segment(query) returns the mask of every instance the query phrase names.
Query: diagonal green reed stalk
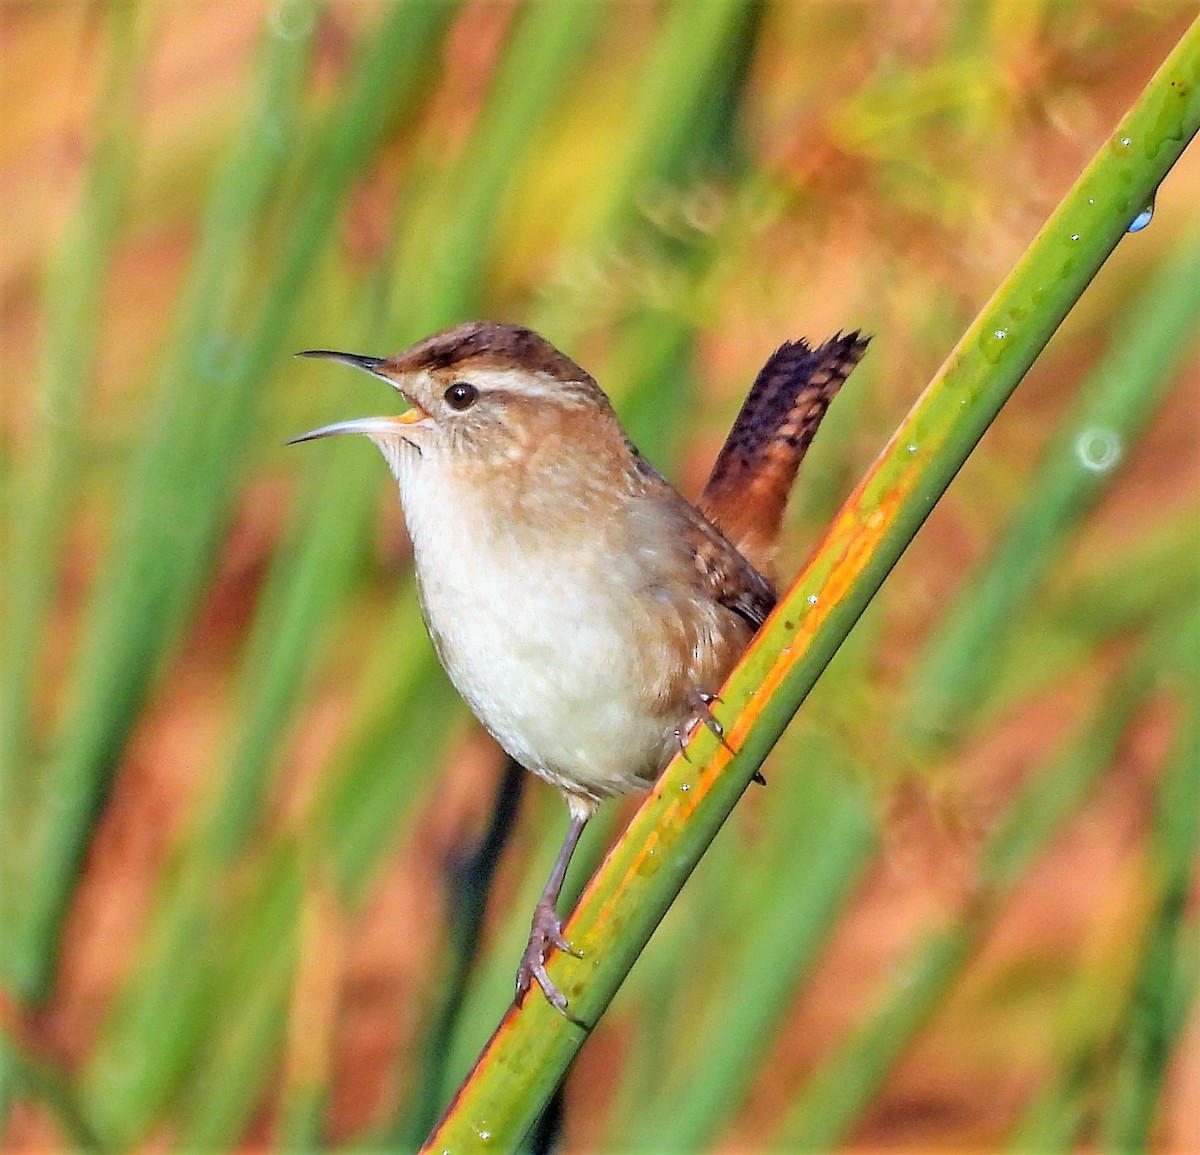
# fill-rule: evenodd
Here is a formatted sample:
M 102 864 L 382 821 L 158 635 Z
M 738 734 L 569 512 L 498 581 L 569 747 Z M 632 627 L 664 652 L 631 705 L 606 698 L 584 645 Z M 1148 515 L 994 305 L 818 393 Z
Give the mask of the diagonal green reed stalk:
M 977 581 L 961 595 L 931 642 L 915 675 L 910 710 L 916 732 L 926 740 L 950 738 L 964 726 L 1000 666 L 995 655 L 1003 649 L 1004 637 L 1024 601 L 1046 573 L 1076 526 L 1107 488 L 1172 386 L 1173 371 L 1195 347 L 1200 325 L 1200 233 L 1194 233 L 1162 263 L 1131 307 L 1112 345 L 1082 385 L 1071 415 L 1046 449 L 1028 488 L 1028 495 Z
M 426 1146 L 429 1151 L 475 1150 L 484 1137 L 493 1151 L 513 1150 L 537 1117 L 678 891 L 796 709 L 985 430 L 1200 126 L 1200 20 L 1188 31 L 968 330 L 831 526 L 829 533 L 723 688 L 723 719 L 734 754 L 705 732 L 669 767 L 581 897 L 565 933 L 583 956 L 554 955 L 549 968 L 578 1022 L 565 1019 L 544 1000 L 533 996 L 507 1014 Z

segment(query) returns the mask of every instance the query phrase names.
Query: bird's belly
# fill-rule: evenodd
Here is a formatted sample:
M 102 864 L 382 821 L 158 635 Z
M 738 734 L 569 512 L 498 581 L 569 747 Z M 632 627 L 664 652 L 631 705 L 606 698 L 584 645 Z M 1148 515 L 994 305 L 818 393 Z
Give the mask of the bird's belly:
M 652 781 L 673 750 L 675 720 L 665 719 L 648 694 L 638 660 L 636 606 L 621 599 L 619 583 L 610 587 L 595 572 L 572 572 L 561 552 L 549 566 L 517 553 L 489 558 L 476 552 L 470 563 L 443 556 L 431 567 L 418 555 L 418 578 L 423 614 L 441 659 L 455 687 L 484 726 L 512 757 L 556 786 L 597 799 L 644 787 Z

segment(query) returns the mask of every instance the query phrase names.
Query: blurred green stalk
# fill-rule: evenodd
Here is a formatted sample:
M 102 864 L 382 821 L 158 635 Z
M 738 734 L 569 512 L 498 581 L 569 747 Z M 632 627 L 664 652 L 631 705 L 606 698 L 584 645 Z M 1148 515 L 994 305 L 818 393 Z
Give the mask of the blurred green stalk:
M 928 935 L 911 953 L 898 978 L 879 1006 L 813 1074 L 773 1138 L 775 1150 L 825 1151 L 842 1143 L 906 1048 L 942 1002 L 1006 899 L 1038 855 L 1044 853 L 1063 826 L 1077 811 L 1102 774 L 1112 764 L 1130 724 L 1163 675 L 1163 651 L 1177 634 L 1179 619 L 1174 617 L 1161 623 L 1120 677 L 1111 682 L 1081 733 L 1048 765 L 1033 771 L 984 848 L 969 907 L 946 926 Z
M 398 320 L 384 329 L 391 348 L 399 349 L 441 328 L 473 317 L 483 301 L 489 273 L 504 240 L 497 230 L 506 197 L 528 166 L 528 159 L 572 74 L 601 26 L 605 7 L 588 0 L 535 0 L 520 5 L 494 76 L 490 80 L 488 100 L 472 130 L 468 147 L 452 166 L 441 165 L 429 203 L 430 215 L 421 228 L 410 227 L 398 251 L 388 312 Z M 440 156 L 441 142 L 431 142 Z
M 1104 638 L 1144 626 L 1167 606 L 1194 602 L 1200 594 L 1200 525 L 1193 509 L 1185 508 L 1174 514 L 1166 514 L 1120 551 L 1089 559 L 1090 564 L 1076 566 L 1066 575 L 1058 574 L 1043 603 L 1049 617 L 1057 625 L 1092 638 Z
M 981 573 L 958 598 L 927 647 L 915 674 L 910 706 L 911 728 L 925 742 L 950 740 L 964 727 L 996 676 L 1007 636 L 1026 602 L 1071 537 L 1071 533 L 1109 485 L 1171 388 L 1174 370 L 1196 346 L 1200 325 L 1200 234 L 1194 230 L 1189 240 L 1165 259 L 1128 310 L 1123 327 L 1082 386 L 1071 413 L 1050 442 L 1009 527 Z
M 222 945 L 211 996 L 203 1009 L 221 1025 L 204 1036 L 204 1043 L 191 1058 L 187 1081 L 174 1115 L 176 1149 L 187 1152 L 215 1152 L 232 1148 L 258 1106 L 283 1040 L 299 941 L 299 917 L 304 881 L 297 846 L 280 839 L 245 906 L 233 912 L 224 929 L 230 942 Z
M 53 973 L 59 931 L 96 814 L 115 769 L 118 753 L 168 637 L 162 609 L 170 587 L 199 562 L 178 548 L 180 530 L 189 528 L 190 476 L 181 477 L 184 463 L 195 462 L 195 451 L 188 451 L 204 424 L 195 415 L 211 410 L 210 383 L 202 384 L 199 367 L 207 353 L 211 359 L 239 250 L 286 158 L 275 132 L 290 123 L 307 55 L 307 38 L 268 36 L 252 111 L 217 181 L 204 221 L 162 379 L 160 408 L 132 480 L 123 525 L 92 598 L 90 617 L 67 705 L 60 748 L 41 776 L 35 865 L 31 871 L 23 916 L 10 938 L 14 986 L 24 999 L 42 999 Z
M 584 957 L 555 954 L 548 968 L 582 1024 L 595 1024 L 681 886 L 778 736 L 954 475 L 1045 344 L 1200 126 L 1200 20 L 1184 37 L 967 332 L 833 525 L 804 572 L 783 600 L 721 692 L 727 737 L 740 750 L 732 759 L 711 734 L 698 734 L 689 746 L 691 761 L 675 758 L 583 894 L 565 932 Z M 587 1036 L 588 1028 L 567 1020 L 536 994 L 506 1016 L 425 1148 L 431 1151 L 472 1149 L 485 1134 L 494 1151 L 513 1150 L 539 1114 Z
M 1164 656 L 1159 663 L 1179 688 L 1180 721 L 1172 754 L 1160 780 L 1147 882 L 1153 893 L 1144 941 L 1134 945 L 1139 966 L 1129 989 L 1114 990 L 1111 964 L 1082 974 L 1068 998 L 1060 1034 L 1062 1052 L 1054 1078 L 1046 1082 L 1028 1104 L 1005 1147 L 1013 1155 L 1034 1151 L 1050 1155 L 1078 1150 L 1084 1128 L 1095 1121 L 1097 1104 L 1107 1104 L 1105 1150 L 1146 1150 L 1149 1124 L 1165 1067 L 1196 992 L 1196 943 L 1187 939 L 1178 898 L 1180 884 L 1186 890 L 1195 860 L 1195 830 L 1200 817 L 1200 797 L 1194 797 L 1200 772 L 1200 724 L 1199 617 L 1194 616 L 1184 629 L 1159 638 Z M 1170 614 L 1164 619 L 1171 628 L 1180 623 Z M 1163 838 L 1165 827 L 1174 827 L 1176 836 Z
M 667 10 L 660 30 L 647 50 L 640 71 L 637 107 L 631 111 L 629 129 L 602 180 L 589 190 L 593 200 L 573 242 L 568 243 L 561 281 L 572 282 L 578 263 L 611 254 L 614 243 L 626 245 L 642 223 L 643 199 L 665 188 L 683 186 L 709 171 L 715 150 L 732 151 L 737 109 L 762 7 L 746 0 L 677 0 Z M 588 317 L 569 294 L 545 300 L 535 327 L 564 346 L 587 325 Z
M 85 1112 L 81 1109 L 75 1089 L 70 1079 L 56 1066 L 52 1066 L 40 1057 L 24 1052 L 15 1044 L 8 1043 L 8 1060 L 11 1064 L 13 1081 L 32 1101 L 42 1104 L 48 1109 L 72 1150 L 90 1154 L 107 1152 L 111 1149 L 96 1132 Z M 0 1135 L 5 1132 L 0 1125 Z
M 1104 1124 L 1105 1149 L 1114 1152 L 1141 1152 L 1149 1149 L 1154 1111 L 1163 1086 L 1168 1062 L 1195 998 L 1194 969 L 1185 965 L 1182 951 L 1188 898 L 1194 891 L 1200 842 L 1200 615 L 1195 615 L 1185 638 L 1181 668 L 1185 690 L 1175 748 L 1159 784 L 1149 848 L 1149 882 L 1153 897 L 1152 912 L 1134 984 Z
M 24 998 L 42 998 L 52 977 L 59 933 L 75 877 L 132 721 L 170 645 L 181 629 L 210 568 L 257 398 L 352 178 L 367 164 L 388 128 L 420 92 L 419 81 L 428 63 L 424 31 L 440 29 L 451 10 L 438 0 L 410 0 L 387 9 L 356 63 L 349 88 L 317 137 L 303 190 L 244 346 L 229 359 L 224 336 L 231 301 L 231 273 L 250 265 L 250 250 L 245 242 L 289 153 L 285 130 L 293 124 L 312 23 L 289 14 L 288 34 L 269 32 L 254 112 L 218 180 L 201 235 L 174 348 L 163 375 L 160 407 L 136 468 L 118 540 L 97 588 L 73 684 L 64 736 L 44 782 L 45 844 L 30 889 L 28 910 L 15 944 L 14 975 Z
M 428 1026 L 422 1033 L 422 1049 L 406 1108 L 397 1118 L 386 1146 L 401 1151 L 413 1151 L 436 1120 L 442 1105 L 443 1084 L 453 1051 L 449 1045 L 461 1016 L 469 983 L 479 952 L 479 942 L 487 903 L 501 855 L 511 837 L 528 774 L 518 763 L 508 758 L 499 783 L 489 825 L 478 842 L 446 866 L 448 927 L 436 970 L 438 993 L 426 1017 Z
M 58 590 L 57 571 L 84 456 L 88 401 L 95 367 L 106 278 L 127 204 L 141 122 L 137 106 L 146 55 L 146 23 L 140 3 L 112 5 L 105 10 L 104 73 L 90 135 L 93 143 L 77 206 L 47 273 L 43 295 L 44 331 L 30 441 L 17 465 L 11 491 L 5 559 L 4 661 L 0 678 L 0 821 L 4 829 L 1 897 L 8 926 L 18 880 L 13 873 L 27 846 L 23 819 L 27 811 L 30 718 L 47 615 Z
M 106 278 L 128 200 L 140 127 L 137 100 L 144 73 L 148 24 L 141 3 L 112 5 L 104 12 L 104 71 L 90 134 L 93 144 L 76 209 L 46 275 L 43 300 L 44 330 L 30 443 L 15 467 L 8 502 L 4 551 L 3 663 L 0 672 L 0 924 L 7 928 L 0 952 L 0 968 L 9 980 L 14 970 L 11 937 L 26 879 L 22 876 L 30 853 L 30 729 L 47 616 L 58 591 L 57 573 L 84 458 L 87 403 L 95 367 Z M 3 1129 L 20 1060 L 0 1037 L 0 1134 Z
M 320 549 L 285 550 L 267 586 L 244 663 L 241 724 L 232 744 L 229 769 L 181 868 L 160 898 L 157 922 L 146 941 L 146 956 L 121 997 L 91 1058 L 84 1087 L 92 1109 L 103 1116 L 105 1127 L 126 1143 L 144 1132 L 192 1056 L 200 1034 L 213 1024 L 202 1008 L 212 963 L 205 948 L 213 933 L 212 919 L 221 906 L 222 875 L 260 819 L 267 774 L 280 732 L 311 667 L 304 657 L 321 646 L 321 615 L 347 585 L 356 555 L 352 541 L 366 532 L 369 508 L 365 469 L 345 471 L 347 483 L 326 496 L 345 499 L 357 482 L 359 501 L 339 508 L 337 526 Z M 295 281 L 315 259 L 352 177 L 365 164 L 385 127 L 416 98 L 429 60 L 454 8 L 448 4 L 416 2 L 396 6 L 366 38 L 352 82 L 316 138 L 311 162 L 317 173 L 307 187 L 265 310 L 273 323 L 269 340 L 259 335 L 258 357 L 273 356 L 297 297 Z M 291 122 L 303 75 L 300 36 L 288 39 L 268 33 L 259 89 L 278 106 L 252 112 L 225 178 L 236 182 L 245 149 L 255 149 L 259 126 Z M 261 216 L 266 204 L 247 200 L 238 215 L 239 229 L 202 230 L 202 243 L 238 243 L 222 253 L 225 266 L 247 260 L 245 227 Z M 289 25 L 309 32 L 316 10 L 308 4 L 308 14 L 291 12 Z M 210 1090 L 206 1102 L 244 1102 Z M 264 1034 L 242 1033 L 242 1040 L 258 1045 Z M 237 191 L 218 184 L 217 202 Z M 317 502 L 318 511 L 330 512 L 329 500 Z M 236 1064 L 226 1063 L 231 1080 L 235 1077 Z M 278 72 L 286 65 L 286 84 Z

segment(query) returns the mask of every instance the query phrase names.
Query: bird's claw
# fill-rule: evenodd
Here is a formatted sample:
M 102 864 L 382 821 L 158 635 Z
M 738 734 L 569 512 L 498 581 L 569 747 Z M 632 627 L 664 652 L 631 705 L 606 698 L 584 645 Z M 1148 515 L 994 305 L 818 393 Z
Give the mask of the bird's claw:
M 698 724 L 704 724 L 730 752 L 734 752 L 725 736 L 724 727 L 711 711 L 710 704 L 721 700 L 717 695 L 698 690 L 694 690 L 690 697 L 691 712 L 684 723 L 676 729 L 675 734 L 680 750 L 687 759 L 686 748 L 688 736 Z
M 517 972 L 516 989 L 517 1001 L 520 1002 L 535 980 L 550 1004 L 569 1018 L 573 1018 L 567 1012 L 568 1000 L 550 978 L 544 966 L 551 949 L 556 948 L 578 958 L 583 954 L 574 949 L 562 934 L 562 923 L 553 907 L 549 903 L 539 902 L 535 909 L 531 927 L 531 933 Z

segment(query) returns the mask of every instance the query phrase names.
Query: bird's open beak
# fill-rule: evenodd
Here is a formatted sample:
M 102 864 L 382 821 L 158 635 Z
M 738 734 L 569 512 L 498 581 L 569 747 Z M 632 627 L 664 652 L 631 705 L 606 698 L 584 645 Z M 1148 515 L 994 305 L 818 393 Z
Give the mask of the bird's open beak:
M 401 415 L 352 419 L 323 426 L 289 440 L 286 444 L 294 444 L 340 434 L 362 434 L 372 437 L 386 436 L 397 432 L 398 428 L 409 426 L 423 419 L 428 415 L 418 407 L 414 406 Z
M 418 406 L 410 402 L 410 408 L 401 415 L 353 419 L 324 426 L 289 440 L 286 444 L 294 444 L 340 434 L 362 434 L 372 437 L 385 436 L 396 433 L 397 428 L 412 425 L 426 418 L 428 414 Z M 310 350 L 296 354 L 300 356 L 335 360 L 366 371 L 397 388 L 396 383 L 379 369 L 388 359 L 328 350 Z

